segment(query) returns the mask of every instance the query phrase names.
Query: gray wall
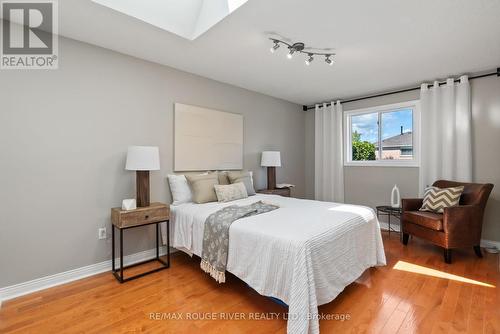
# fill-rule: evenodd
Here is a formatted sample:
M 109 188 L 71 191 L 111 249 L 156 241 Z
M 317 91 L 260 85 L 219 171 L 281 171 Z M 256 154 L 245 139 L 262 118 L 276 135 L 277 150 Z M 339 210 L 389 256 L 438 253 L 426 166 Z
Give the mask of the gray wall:
M 257 187 L 265 187 L 265 171 L 260 165 L 260 151 L 274 149 L 281 151 L 283 167 L 277 171 L 277 180 L 297 184 L 293 194 L 302 197 L 305 193 L 305 166 L 304 162 L 305 142 L 304 114 L 298 105 L 130 57 L 104 49 L 67 39 L 60 38 L 60 69 L 52 71 L 2 71 L 0 75 L 0 89 L 2 100 L 0 112 L 0 249 L 0 287 L 6 286 L 110 259 L 110 240 L 97 240 L 97 229 L 105 225 L 110 233 L 110 207 L 121 205 L 121 199 L 135 197 L 135 173 L 124 170 L 126 151 L 128 145 L 155 145 L 160 147 L 162 170 L 151 174 L 151 200 L 169 202 L 170 196 L 165 177 L 173 169 L 173 103 L 178 102 L 244 114 L 244 167 L 254 171 Z M 153 248 L 153 229 L 147 232 L 131 230 L 126 233 L 126 254 Z
M 500 79 L 496 77 L 488 77 L 471 81 L 472 91 L 473 135 L 473 177 L 475 182 L 489 182 L 495 185 L 487 207 L 483 228 L 483 239 L 500 241 L 500 151 L 498 147 L 500 143 Z M 371 206 L 386 204 L 390 202 L 390 193 L 394 184 L 398 184 L 402 197 L 412 197 L 418 195 L 418 168 L 404 167 L 344 167 L 345 197 L 346 202 Z M 415 91 L 343 104 L 345 111 L 418 99 L 419 91 Z M 314 112 L 309 112 L 306 117 L 306 158 L 309 151 L 314 151 Z M 309 199 L 314 197 L 314 152 L 309 158 L 310 162 L 306 164 L 306 195 Z

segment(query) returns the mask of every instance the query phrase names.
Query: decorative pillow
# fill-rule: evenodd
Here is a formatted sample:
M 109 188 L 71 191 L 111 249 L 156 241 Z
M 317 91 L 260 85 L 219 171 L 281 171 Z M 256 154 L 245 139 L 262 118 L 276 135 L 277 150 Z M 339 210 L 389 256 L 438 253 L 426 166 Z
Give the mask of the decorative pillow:
M 251 172 L 245 171 L 241 171 L 235 172 L 232 171 L 228 172 L 228 177 L 231 184 L 241 182 L 245 185 L 247 192 L 248 196 L 251 196 L 256 194 L 253 184 L 253 181 Z
M 227 185 L 215 185 L 214 187 L 218 201 L 221 202 L 227 202 L 239 199 L 247 198 L 248 196 L 247 191 L 245 185 L 241 182 Z
M 225 171 L 212 171 L 208 173 L 211 174 L 216 174 L 218 177 L 218 181 L 220 185 L 228 185 L 230 184 L 227 173 L 229 172 Z
M 444 208 L 457 206 L 459 203 L 461 195 L 464 189 L 463 185 L 459 187 L 445 188 L 440 188 L 432 186 L 425 189 L 423 204 L 419 211 L 429 211 L 439 213 L 444 213 Z
M 186 178 L 185 175 L 174 175 L 172 174 L 167 176 L 173 201 L 172 205 L 179 205 L 179 204 L 192 202 L 192 193 Z
M 213 186 L 218 184 L 218 179 L 217 174 L 208 174 L 206 175 L 186 175 L 186 179 L 187 179 L 191 188 L 193 201 L 198 204 L 217 201 L 217 197 Z

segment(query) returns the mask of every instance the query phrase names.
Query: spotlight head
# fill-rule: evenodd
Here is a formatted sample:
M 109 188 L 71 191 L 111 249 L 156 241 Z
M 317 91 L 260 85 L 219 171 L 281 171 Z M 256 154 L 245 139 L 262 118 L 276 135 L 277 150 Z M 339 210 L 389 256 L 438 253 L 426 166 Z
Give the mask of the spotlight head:
M 331 55 L 326 55 L 325 58 L 325 62 L 330 66 L 334 65 L 333 64 L 333 62 L 330 58 Z
M 305 63 L 308 67 L 313 60 L 314 60 L 313 56 L 314 55 L 309 53 L 308 55 L 309 57 L 306 61 L 305 59 Z
M 289 53 L 287 54 L 287 58 L 290 59 L 292 59 L 293 55 L 293 54 L 296 50 L 292 47 L 289 47 Z
M 274 45 L 271 47 L 270 52 L 273 53 L 280 47 L 279 42 L 276 40 L 272 41 L 274 42 Z

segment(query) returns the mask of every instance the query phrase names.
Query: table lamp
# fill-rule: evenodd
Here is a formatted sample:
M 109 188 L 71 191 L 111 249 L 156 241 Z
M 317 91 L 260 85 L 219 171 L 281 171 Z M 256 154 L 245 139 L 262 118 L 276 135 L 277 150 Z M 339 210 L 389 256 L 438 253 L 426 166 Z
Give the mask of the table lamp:
M 145 207 L 150 205 L 150 189 L 149 172 L 155 170 L 160 170 L 159 153 L 159 148 L 152 146 L 130 146 L 128 149 L 125 169 L 136 171 L 136 183 L 137 205 L 139 207 Z
M 281 167 L 281 160 L 279 151 L 263 151 L 261 159 L 261 167 L 267 167 L 267 189 L 271 190 L 276 189 L 276 167 Z

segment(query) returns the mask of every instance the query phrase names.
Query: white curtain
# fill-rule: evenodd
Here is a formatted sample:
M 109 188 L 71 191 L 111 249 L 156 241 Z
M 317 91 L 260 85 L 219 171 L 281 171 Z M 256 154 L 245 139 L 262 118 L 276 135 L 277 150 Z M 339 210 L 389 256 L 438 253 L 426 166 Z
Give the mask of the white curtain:
M 471 109 L 470 86 L 467 76 L 462 76 L 457 84 L 451 78 L 441 87 L 437 81 L 430 88 L 428 84 L 422 84 L 420 93 L 421 113 L 421 152 L 420 185 L 419 190 L 421 196 L 426 186 L 439 179 L 443 179 L 466 182 L 470 182 L 472 178 Z
M 315 199 L 325 201 L 344 202 L 344 187 L 343 164 L 343 134 L 342 127 L 343 119 L 342 106 L 338 100 L 337 103 L 332 102 L 331 106 L 327 107 L 326 103 L 321 106 L 316 104 L 315 111 Z

